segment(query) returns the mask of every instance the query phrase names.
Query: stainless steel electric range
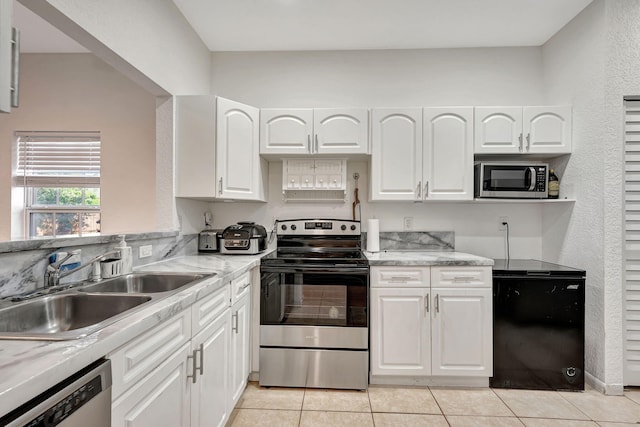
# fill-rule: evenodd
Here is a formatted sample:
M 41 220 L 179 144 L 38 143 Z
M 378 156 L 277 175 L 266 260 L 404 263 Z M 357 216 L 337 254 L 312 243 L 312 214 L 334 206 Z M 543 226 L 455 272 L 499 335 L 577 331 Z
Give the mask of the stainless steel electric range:
M 310 387 L 346 389 L 366 389 L 368 382 L 368 302 L 369 264 L 361 249 L 360 221 L 325 219 L 297 219 L 276 222 L 277 250 L 261 260 L 260 340 L 260 386 Z

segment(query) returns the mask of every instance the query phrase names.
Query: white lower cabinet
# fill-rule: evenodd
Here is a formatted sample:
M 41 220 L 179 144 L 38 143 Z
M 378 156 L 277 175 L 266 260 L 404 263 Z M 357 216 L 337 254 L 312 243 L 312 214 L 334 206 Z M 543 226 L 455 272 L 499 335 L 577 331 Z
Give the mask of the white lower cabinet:
M 191 409 L 191 425 L 200 427 L 211 426 L 223 426 L 228 419 L 233 408 L 228 405 L 228 397 L 230 393 L 228 369 L 230 365 L 230 354 L 231 324 L 230 309 L 227 310 L 192 339 L 193 349 L 199 352 L 196 357 L 197 366 L 203 366 L 202 374 L 195 377 L 196 382 L 192 384 Z M 202 365 L 198 359 L 202 354 Z
M 492 375 L 492 304 L 491 267 L 382 267 L 371 267 L 371 327 L 370 331 L 371 355 L 371 376 L 427 377 L 488 377 Z
M 251 341 L 250 332 L 251 323 L 250 316 L 251 311 L 250 304 L 251 291 L 250 290 L 251 278 L 249 272 L 231 282 L 232 301 L 231 314 L 231 334 L 230 357 L 229 371 L 230 377 L 230 386 L 231 390 L 229 394 L 230 398 L 228 405 L 233 408 L 241 396 L 246 386 L 250 368 L 250 345 Z
M 488 377 L 492 375 L 492 288 L 463 289 L 441 288 L 432 288 L 431 292 L 434 299 L 434 313 L 431 327 L 432 361 L 432 375 L 457 376 L 484 376 Z
M 114 401 L 112 405 L 112 427 L 140 427 L 163 426 L 190 426 L 190 405 L 191 388 L 187 376 L 189 371 L 187 358 L 190 353 L 190 344 L 184 344 L 158 367 Z
M 109 355 L 113 366 L 112 427 L 198 426 L 224 426 L 246 386 L 250 368 L 250 349 L 251 275 L 247 273 L 228 283 L 221 289 L 199 300 L 190 307 L 127 343 Z
M 231 400 L 229 405 L 232 409 L 240 398 L 246 386 L 249 373 L 250 335 L 250 295 L 247 294 L 232 306 L 231 330 L 231 358 L 230 362 L 231 390 Z
M 429 288 L 371 288 L 371 375 L 429 375 L 431 371 L 431 352 L 429 336 L 430 324 L 430 316 L 428 311 L 429 295 Z

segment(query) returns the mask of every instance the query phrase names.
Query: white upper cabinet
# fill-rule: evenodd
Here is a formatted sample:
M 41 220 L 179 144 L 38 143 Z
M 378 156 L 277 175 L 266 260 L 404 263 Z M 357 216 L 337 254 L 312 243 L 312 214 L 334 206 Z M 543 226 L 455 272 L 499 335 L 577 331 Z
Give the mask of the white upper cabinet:
M 572 119 L 571 106 L 553 106 L 549 107 L 475 107 L 475 154 L 567 154 L 571 152 L 572 146 Z
M 322 109 L 262 109 L 260 113 L 260 154 L 266 155 L 275 154 L 279 155 L 304 154 L 368 154 L 368 109 L 324 108 Z
M 216 168 L 218 172 L 219 197 L 224 198 L 247 200 L 255 200 L 261 198 L 258 190 L 260 185 L 261 175 L 259 152 L 259 109 L 233 101 L 217 97 L 217 154 Z
M 176 197 L 182 197 L 208 200 L 223 199 L 265 201 L 267 164 L 259 155 L 259 109 L 215 96 L 179 96 L 174 98 L 175 106 L 176 152 L 175 156 L 176 174 Z
M 435 107 L 434 108 L 376 109 L 372 111 L 371 193 L 370 200 L 400 200 L 411 201 L 434 200 L 473 200 L 473 107 Z
M 372 109 L 372 139 L 371 162 L 371 189 L 370 200 L 419 200 L 422 177 L 422 108 L 409 108 L 407 109 Z
M 423 118 L 424 131 L 423 135 L 424 145 L 424 158 L 423 162 L 425 187 L 423 193 L 425 200 L 473 200 L 473 107 L 445 108 L 425 108 Z
M 13 0 L 2 0 L 0 3 L 0 112 L 11 112 L 11 107 L 12 68 L 12 12 Z
M 364 109 L 343 109 L 327 108 L 327 109 L 314 109 L 314 124 L 315 140 L 314 153 L 321 154 L 366 154 L 368 151 L 368 110 Z
M 523 110 L 523 135 L 525 135 L 525 145 L 524 152 L 533 153 L 556 153 L 561 154 L 570 153 L 572 149 L 572 116 L 570 107 L 525 107 Z
M 311 140 L 313 133 L 313 109 L 299 109 L 295 110 L 287 109 L 263 109 L 260 113 L 260 153 L 285 154 L 306 154 L 311 152 Z
M 522 107 L 475 107 L 475 153 L 519 153 L 521 149 L 522 127 Z

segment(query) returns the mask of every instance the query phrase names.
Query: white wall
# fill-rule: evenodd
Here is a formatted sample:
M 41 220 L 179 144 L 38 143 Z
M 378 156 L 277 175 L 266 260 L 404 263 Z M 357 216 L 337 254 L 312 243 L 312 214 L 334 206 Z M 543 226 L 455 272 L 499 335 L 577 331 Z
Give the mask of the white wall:
M 559 220 L 554 209 L 545 209 L 543 224 L 543 254 L 557 259 L 561 263 L 585 269 L 587 273 L 586 312 L 586 369 L 592 375 L 605 383 L 607 369 L 606 364 L 604 294 L 604 236 L 603 217 L 604 213 L 603 160 L 605 147 L 602 143 L 604 133 L 603 122 L 605 67 L 605 2 L 595 1 L 548 42 L 543 49 L 543 58 L 545 82 L 545 94 L 549 102 L 568 103 L 573 105 L 573 153 L 561 176 L 561 188 L 571 187 L 577 201 L 572 214 Z
M 212 53 L 212 93 L 261 107 L 315 107 L 354 106 L 371 107 L 457 105 L 508 105 L 537 104 L 542 101 L 541 48 L 526 48 L 398 50 L 240 53 Z
M 102 144 L 101 194 L 102 212 L 102 233 L 107 234 L 132 232 L 155 231 L 155 210 L 155 97 L 91 54 L 22 54 L 21 59 L 21 98 L 20 107 L 13 110 L 11 114 L 0 115 L 0 148 L 2 163 L 0 167 L 0 240 L 25 237 L 10 234 L 10 211 L 13 132 L 17 130 L 96 130 L 101 132 Z
M 414 231 L 455 231 L 456 250 L 496 258 L 505 258 L 505 232 L 498 230 L 498 217 L 507 214 L 511 225 L 510 253 L 513 258 L 540 258 L 541 237 L 540 222 L 540 206 L 535 204 L 522 204 L 516 205 L 428 202 L 421 203 L 401 202 L 371 203 L 367 201 L 368 174 L 366 162 L 348 162 L 348 180 L 347 201 L 343 203 L 328 202 L 322 203 L 302 203 L 284 202 L 282 195 L 282 162 L 269 162 L 269 203 L 236 202 L 232 203 L 211 203 L 209 209 L 214 215 L 214 228 L 223 228 L 238 221 L 252 221 L 262 224 L 270 231 L 275 219 L 308 218 L 312 217 L 335 218 L 351 218 L 354 188 L 353 172 L 360 173 L 359 188 L 361 204 L 361 219 L 379 218 L 381 231 L 402 231 L 404 216 L 414 217 Z M 205 209 L 200 206 L 193 205 L 194 213 L 189 224 L 183 219 L 183 228 L 192 227 L 196 231 L 203 228 L 203 216 Z M 366 232 L 366 222 L 363 226 Z
M 623 368 L 624 334 L 623 232 L 624 150 L 624 122 L 623 97 L 640 95 L 640 53 L 640 0 L 598 0 L 588 7 L 550 41 L 543 50 L 546 96 L 551 102 L 568 100 L 574 107 L 574 150 L 561 186 L 570 185 L 574 190 L 578 201 L 570 218 L 566 218 L 559 224 L 554 224 L 553 212 L 546 211 L 543 224 L 543 253 L 554 253 L 561 262 L 587 269 L 587 369 L 595 378 L 595 385 L 610 393 L 619 394 L 626 383 Z M 563 239 L 554 233 L 560 228 L 567 230 Z
M 112 0 L 108 1 L 96 0 L 18 0 L 23 4 L 71 36 L 86 47 L 125 73 L 131 71 L 131 78 L 138 79 L 133 74 L 134 69 L 170 94 L 199 94 L 208 93 L 210 74 L 209 51 L 171 0 Z M 125 63 L 131 66 L 133 70 L 124 70 Z M 118 63 L 122 68 L 111 61 L 122 60 Z
M 212 53 L 212 93 L 260 107 L 321 107 L 344 106 L 374 107 L 456 105 L 538 105 L 543 100 L 541 57 L 541 48 L 498 48 L 494 49 L 446 49 L 383 51 L 230 53 Z M 281 194 L 282 162 L 270 162 L 269 203 L 214 203 L 210 206 L 216 227 L 223 227 L 239 220 L 252 220 L 271 228 L 274 218 L 310 217 L 329 217 L 350 218 L 353 198 L 353 172 L 358 171 L 361 176 L 359 184 L 363 218 L 378 217 L 382 231 L 402 231 L 404 216 L 414 216 L 414 231 L 452 230 L 456 232 L 456 249 L 496 258 L 505 258 L 504 232 L 498 230 L 498 216 L 509 215 L 511 227 L 511 257 L 541 258 L 541 209 L 539 205 L 444 203 L 368 203 L 368 168 L 365 162 L 348 162 L 348 202 L 335 204 L 283 203 Z M 190 217 L 189 222 L 202 227 L 203 210 L 184 214 Z
M 171 0 L 113 0 L 109 1 L 93 0 L 18 0 L 24 5 L 77 41 L 120 72 L 159 98 L 158 104 L 156 187 L 147 190 L 155 193 L 157 203 L 155 229 L 159 231 L 174 230 L 179 226 L 176 209 L 181 210 L 173 196 L 173 127 L 171 105 L 165 98 L 170 95 L 205 94 L 210 93 L 210 52 Z

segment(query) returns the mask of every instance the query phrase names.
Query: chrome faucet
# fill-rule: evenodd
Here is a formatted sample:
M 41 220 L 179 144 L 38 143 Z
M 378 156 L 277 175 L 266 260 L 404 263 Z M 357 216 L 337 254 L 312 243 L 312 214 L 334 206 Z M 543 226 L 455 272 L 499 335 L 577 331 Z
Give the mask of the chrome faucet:
M 60 261 L 47 265 L 44 280 L 44 288 L 49 288 L 59 286 L 59 281 L 65 277 L 91 266 L 100 261 L 108 257 L 116 259 L 121 259 L 121 254 L 119 250 L 114 250 L 97 256 L 85 264 L 83 264 L 71 270 L 61 271 L 61 268 L 66 261 L 73 256 L 79 254 L 78 250 L 70 251 L 67 256 Z M 97 281 L 101 279 L 99 271 L 96 275 L 94 268 L 94 273 L 90 276 L 89 280 L 93 281 Z

